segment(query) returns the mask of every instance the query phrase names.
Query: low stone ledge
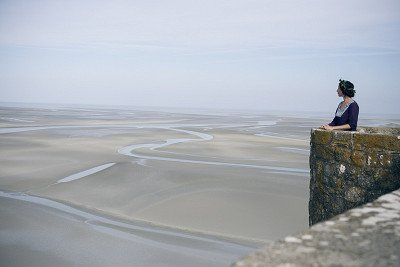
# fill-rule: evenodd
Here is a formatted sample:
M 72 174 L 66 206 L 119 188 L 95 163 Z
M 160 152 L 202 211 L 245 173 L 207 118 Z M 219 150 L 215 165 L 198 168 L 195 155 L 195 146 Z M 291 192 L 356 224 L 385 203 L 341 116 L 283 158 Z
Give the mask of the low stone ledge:
M 327 221 L 316 224 L 300 234 L 289 236 L 247 256 L 232 265 L 235 266 L 283 266 L 291 267 L 298 266 L 400 266 L 400 190 L 398 190 L 380 197 L 376 200 L 361 207 L 352 209 Z

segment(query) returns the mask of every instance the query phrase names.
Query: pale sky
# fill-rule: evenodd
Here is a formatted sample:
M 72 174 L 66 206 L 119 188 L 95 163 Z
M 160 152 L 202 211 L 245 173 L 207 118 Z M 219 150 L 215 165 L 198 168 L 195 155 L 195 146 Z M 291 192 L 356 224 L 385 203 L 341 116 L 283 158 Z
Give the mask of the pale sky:
M 0 102 L 55 103 L 212 108 L 269 110 L 334 111 L 339 101 L 336 90 L 339 77 L 354 82 L 357 92 L 355 99 L 359 104 L 361 113 L 400 113 L 400 4 L 399 0 L 278 1 L 259 0 L 199 1 L 186 0 L 152 1 L 0 1 Z

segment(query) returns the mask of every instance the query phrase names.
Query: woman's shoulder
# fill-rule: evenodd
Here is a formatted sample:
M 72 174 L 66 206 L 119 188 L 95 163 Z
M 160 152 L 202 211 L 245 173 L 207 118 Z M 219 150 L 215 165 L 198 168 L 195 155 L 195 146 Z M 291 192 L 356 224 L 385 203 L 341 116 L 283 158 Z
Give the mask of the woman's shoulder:
M 348 108 L 349 112 L 357 112 L 359 111 L 359 107 L 356 101 L 353 101 L 349 106 Z
M 348 106 L 351 107 L 349 106 L 358 107 L 358 103 L 357 102 L 353 100 L 353 102 Z

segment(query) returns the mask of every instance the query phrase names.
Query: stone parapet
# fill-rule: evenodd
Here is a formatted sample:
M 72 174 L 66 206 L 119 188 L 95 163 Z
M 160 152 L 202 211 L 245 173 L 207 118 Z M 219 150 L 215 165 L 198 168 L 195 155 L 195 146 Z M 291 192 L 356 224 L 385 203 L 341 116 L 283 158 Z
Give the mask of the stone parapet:
M 330 218 L 352 208 L 374 200 L 384 194 L 400 188 L 400 128 L 378 128 L 366 127 L 354 132 L 346 131 L 328 131 L 320 129 L 311 130 L 310 171 L 311 176 L 310 185 L 309 218 L 310 225 Z
M 288 266 L 292 267 L 301 266 L 394 266 L 400 266 L 400 190 L 396 191 L 380 197 L 376 200 L 361 207 L 352 209 L 331 219 L 314 225 L 302 233 L 287 237 L 274 243 L 245 257 L 232 265 L 237 267 L 254 266 L 260 267 L 265 266 Z

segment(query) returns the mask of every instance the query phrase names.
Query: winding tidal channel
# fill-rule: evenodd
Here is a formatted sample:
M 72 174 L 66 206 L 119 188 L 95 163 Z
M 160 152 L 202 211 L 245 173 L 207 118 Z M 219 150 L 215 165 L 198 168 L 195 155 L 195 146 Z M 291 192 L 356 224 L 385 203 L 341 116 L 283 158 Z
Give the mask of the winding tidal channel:
M 129 145 L 118 149 L 118 153 L 124 155 L 141 159 L 146 159 L 177 162 L 215 165 L 226 166 L 261 169 L 279 171 L 283 172 L 305 174 L 309 172 L 309 169 L 290 168 L 273 166 L 249 164 L 245 164 L 213 161 L 195 160 L 190 160 L 168 157 L 152 156 L 141 154 L 135 151 L 139 149 L 146 148 L 151 150 L 155 150 L 176 144 L 189 142 L 208 141 L 213 139 L 212 135 L 200 132 L 182 129 L 178 129 L 177 127 L 210 127 L 210 125 L 171 125 L 161 126 L 157 125 L 135 126 L 111 125 L 100 125 L 96 126 L 54 126 L 32 127 L 8 128 L 0 129 L 0 134 L 14 133 L 19 132 L 43 130 L 60 129 L 87 128 L 115 127 L 122 128 L 157 129 L 161 129 L 174 131 L 184 133 L 198 137 L 197 139 L 190 138 L 174 139 L 168 139 L 160 143 L 150 143 Z M 105 163 L 107 167 L 111 167 L 113 164 L 109 163 Z M 104 169 L 97 165 L 98 171 L 100 171 Z M 85 170 L 89 173 L 87 175 L 95 173 L 89 170 Z M 242 126 L 240 125 L 227 125 L 230 126 Z M 225 124 L 219 127 L 227 127 Z M 65 178 L 61 181 L 70 180 Z M 259 133 L 255 135 L 262 136 Z M 300 139 L 292 139 L 297 141 Z
M 65 225 L 72 228 L 77 227 L 81 231 L 88 232 L 99 238 L 106 236 L 113 242 L 117 243 L 118 248 L 120 239 L 130 242 L 128 246 L 132 248 L 133 254 L 138 253 L 135 264 L 144 265 L 149 262 L 143 254 L 152 255 L 151 265 L 156 267 L 158 261 L 164 264 L 169 262 L 180 265 L 227 265 L 238 257 L 247 253 L 258 246 L 254 243 L 239 242 L 232 240 L 223 239 L 213 236 L 189 232 L 157 226 L 139 221 L 128 221 L 110 216 L 105 216 L 98 213 L 65 203 L 21 192 L 0 191 L 0 196 L 2 203 L 11 201 L 12 211 L 5 208 L 2 212 L 8 214 L 8 219 L 14 218 L 22 223 L 25 230 L 25 235 L 20 242 L 28 244 L 33 242 L 38 247 L 32 249 L 42 246 L 41 241 L 44 237 L 38 239 L 35 233 L 36 222 L 23 220 L 21 214 L 33 212 L 40 215 L 42 220 L 50 221 L 53 228 L 58 230 L 54 234 L 54 238 L 47 239 L 47 245 L 55 243 L 47 247 L 57 247 L 57 234 L 70 234 Z M 0 134 L 7 134 L 31 131 L 88 128 L 93 129 L 102 127 L 135 128 L 153 128 L 169 130 L 190 135 L 197 138 L 168 139 L 158 143 L 150 143 L 129 145 L 118 149 L 118 153 L 141 160 L 154 160 L 201 164 L 220 165 L 249 168 L 261 168 L 294 172 L 300 172 L 304 170 L 279 168 L 271 166 L 264 166 L 197 160 L 186 160 L 172 157 L 152 156 L 139 153 L 135 150 L 146 148 L 150 150 L 157 150 L 175 144 L 190 142 L 208 141 L 213 139 L 212 135 L 195 131 L 176 128 L 185 125 L 177 125 L 161 126 L 157 125 L 137 126 L 109 125 L 83 126 L 76 125 L 72 126 L 47 126 L 4 128 L 0 129 Z M 113 166 L 114 162 L 108 163 L 72 174 L 46 186 L 50 187 L 62 183 L 68 183 L 102 171 Z M 113 256 L 116 252 L 98 244 L 91 247 L 90 253 L 97 254 L 99 258 L 103 258 L 103 263 L 123 263 L 133 255 L 127 255 L 118 259 Z M 70 259 L 76 257 L 78 246 L 65 246 L 60 256 Z M 3 243 L 13 244 L 12 237 L 5 234 L 0 234 Z M 190 125 L 189 127 L 197 126 L 202 127 L 210 125 Z M 92 260 L 88 260 L 86 264 L 93 264 Z
M 204 266 L 214 266 L 227 265 L 239 257 L 258 247 L 260 243 L 248 240 L 238 240 L 155 225 L 141 221 L 129 220 L 111 215 L 105 215 L 98 212 L 73 205 L 69 203 L 28 194 L 29 191 L 23 192 L 14 192 L 2 190 L 0 194 L 0 201 L 9 203 L 10 209 L 5 208 L 1 211 L 11 219 L 19 220 L 25 232 L 25 236 L 21 236 L 19 241 L 26 244 L 31 244 L 34 239 L 39 247 L 58 247 L 57 235 L 72 234 L 65 226 L 78 229 L 76 231 L 92 235 L 99 239 L 109 238 L 111 243 L 115 243 L 114 249 L 100 243 L 92 244 L 85 244 L 85 249 L 89 254 L 98 255 L 97 259 L 91 258 L 73 263 L 97 264 L 96 260 L 102 260 L 104 265 L 115 264 L 127 264 L 132 257 L 136 257 L 135 265 L 145 266 L 149 264 L 153 266 L 161 265 Z M 165 152 L 161 150 L 172 145 L 191 142 L 204 142 L 213 140 L 213 135 L 193 130 L 193 128 L 214 128 L 239 127 L 244 125 L 236 124 L 219 125 L 201 124 L 192 125 L 184 124 L 174 124 L 172 125 L 106 125 L 84 126 L 77 125 L 65 126 L 44 126 L 1 128 L 0 134 L 7 134 L 34 131 L 87 128 L 92 129 L 101 128 L 136 129 L 160 129 L 187 134 L 191 138 L 176 138 L 163 140 L 158 143 L 149 143 L 133 144 L 118 148 L 116 152 L 122 155 L 134 158 L 142 163 L 148 160 L 223 166 L 269 170 L 294 174 L 307 174 L 308 170 L 304 169 L 264 165 L 233 163 L 229 162 L 193 159 L 183 159 L 176 157 L 171 157 L 172 152 Z M 46 186 L 46 188 L 75 181 L 105 170 L 115 165 L 115 162 L 104 162 L 103 164 L 69 175 Z M 38 215 L 55 229 L 53 233 L 55 237 L 42 238 L 47 245 L 41 242 L 35 230 L 39 225 L 34 221 L 24 220 L 21 214 L 29 214 L 33 212 Z M 63 258 L 72 259 L 81 255 L 82 246 L 69 246 L 65 245 L 62 252 L 51 252 Z M 11 246 L 15 240 L 5 232 L 0 234 L 1 241 Z M 123 246 L 130 248 L 132 253 L 115 257 L 118 253 L 116 249 Z M 146 149 L 150 151 L 157 151 L 160 155 L 145 154 Z M 122 244 L 120 240 L 123 240 L 129 244 Z M 150 258 L 142 255 L 152 255 Z M 164 153 L 169 156 L 160 156 Z

